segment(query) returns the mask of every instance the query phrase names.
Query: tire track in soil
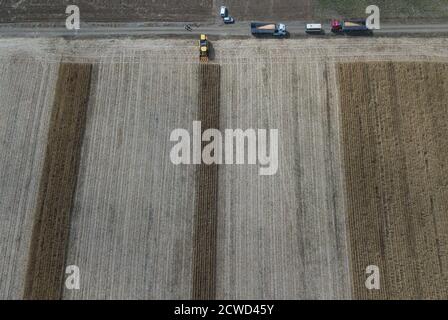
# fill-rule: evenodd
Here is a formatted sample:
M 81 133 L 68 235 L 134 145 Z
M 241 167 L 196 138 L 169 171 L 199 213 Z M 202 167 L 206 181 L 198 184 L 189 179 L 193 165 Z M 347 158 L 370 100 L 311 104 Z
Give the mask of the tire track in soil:
M 216 266 L 217 228 L 218 173 L 218 166 L 201 164 L 197 172 L 196 209 L 194 220 L 193 261 L 193 274 L 192 299 L 197 300 L 208 300 L 215 299 L 216 295 Z M 219 129 L 220 83 L 220 66 L 215 64 L 201 64 L 199 67 L 199 95 L 198 100 L 199 106 L 198 110 L 203 132 L 209 128 Z M 208 143 L 202 143 L 202 148 Z
M 76 186 L 82 140 L 85 126 L 88 101 L 89 98 L 92 64 L 74 64 L 64 63 L 60 65 L 56 89 L 54 103 L 51 117 L 43 171 L 40 182 L 39 191 L 31 242 L 25 285 L 24 299 L 33 300 L 37 299 L 54 300 L 61 298 L 65 265 L 65 258 L 69 232 L 70 215 Z
M 439 63 L 379 63 L 365 63 L 339 64 L 338 69 L 341 94 L 341 111 L 347 194 L 347 206 L 354 298 L 359 299 L 448 299 L 448 166 L 448 148 L 446 142 L 448 138 L 448 117 L 446 112 L 448 97 L 448 64 Z M 370 265 L 377 265 L 380 269 L 380 290 L 367 290 L 364 283 L 367 277 L 365 268 Z

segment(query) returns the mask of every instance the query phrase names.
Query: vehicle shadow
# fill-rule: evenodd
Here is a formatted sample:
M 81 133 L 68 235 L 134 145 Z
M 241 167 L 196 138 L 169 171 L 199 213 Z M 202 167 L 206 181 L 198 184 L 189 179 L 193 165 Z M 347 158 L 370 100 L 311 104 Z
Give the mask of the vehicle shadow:
M 215 50 L 212 42 L 209 42 L 209 60 L 214 60 L 215 58 Z

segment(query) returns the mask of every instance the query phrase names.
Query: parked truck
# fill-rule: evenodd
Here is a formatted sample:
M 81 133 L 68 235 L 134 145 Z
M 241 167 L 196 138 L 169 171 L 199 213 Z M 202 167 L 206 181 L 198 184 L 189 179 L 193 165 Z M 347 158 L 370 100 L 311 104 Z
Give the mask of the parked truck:
M 270 36 L 282 37 L 287 35 L 286 29 L 286 25 L 284 24 L 278 23 L 280 24 L 274 23 L 268 23 L 252 22 L 251 25 L 251 33 L 256 36 L 263 36 L 263 35 L 267 36 L 272 35 Z
M 332 20 L 331 25 L 331 31 L 336 34 L 371 35 L 373 34 L 373 31 L 367 27 L 366 19 L 349 19 L 345 20 Z

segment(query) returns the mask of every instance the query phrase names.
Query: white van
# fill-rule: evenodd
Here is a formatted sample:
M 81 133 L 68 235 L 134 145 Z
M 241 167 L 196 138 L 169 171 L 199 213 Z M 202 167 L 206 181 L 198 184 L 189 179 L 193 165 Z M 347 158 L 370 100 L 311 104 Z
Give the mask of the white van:
M 227 16 L 228 12 L 227 8 L 225 6 L 221 6 L 220 11 L 220 15 L 223 19 L 224 18 Z

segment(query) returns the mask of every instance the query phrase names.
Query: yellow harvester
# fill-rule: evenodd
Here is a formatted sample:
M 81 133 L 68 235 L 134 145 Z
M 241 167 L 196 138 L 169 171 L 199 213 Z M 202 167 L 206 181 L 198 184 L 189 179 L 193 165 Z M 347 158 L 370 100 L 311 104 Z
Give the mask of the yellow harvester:
M 200 37 L 199 45 L 200 53 L 200 61 L 203 62 L 208 62 L 209 58 L 209 43 L 205 34 L 201 34 Z

